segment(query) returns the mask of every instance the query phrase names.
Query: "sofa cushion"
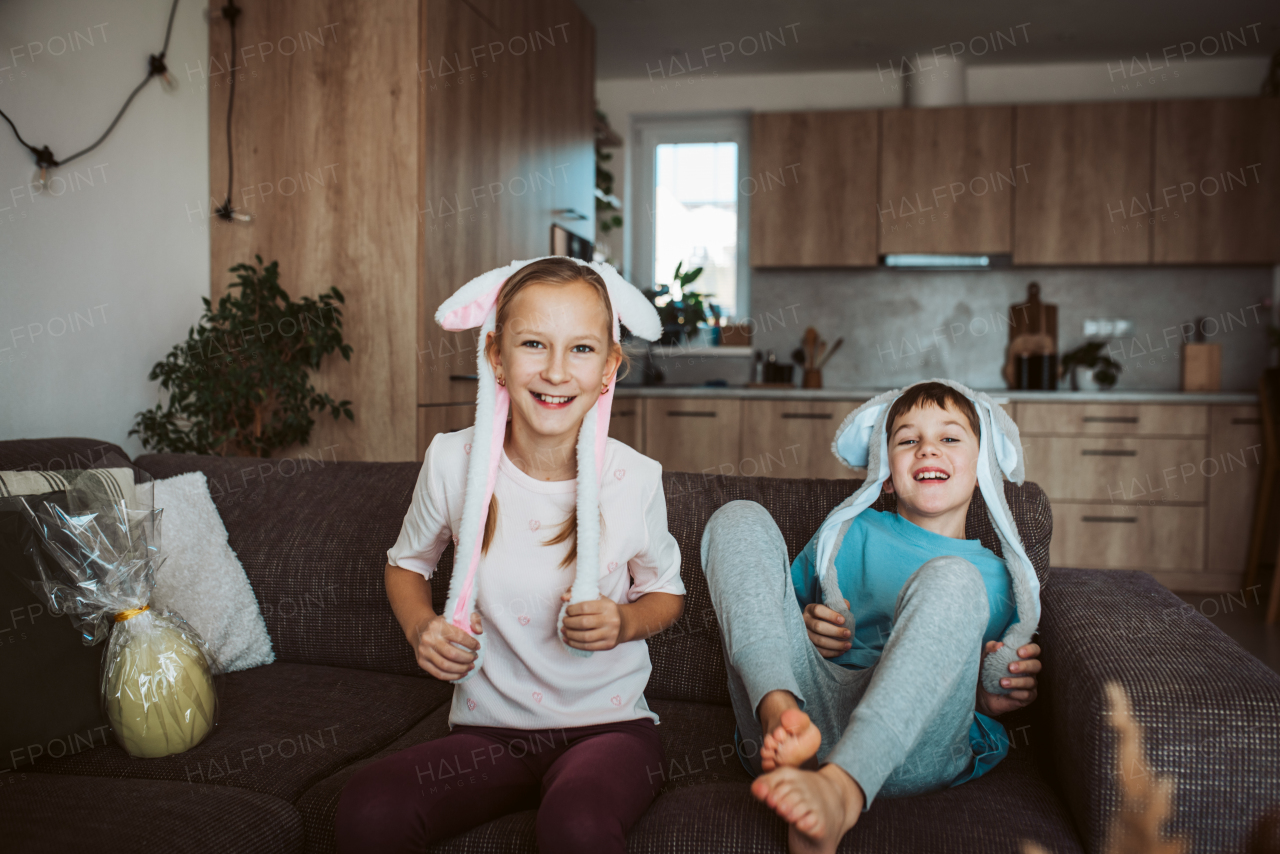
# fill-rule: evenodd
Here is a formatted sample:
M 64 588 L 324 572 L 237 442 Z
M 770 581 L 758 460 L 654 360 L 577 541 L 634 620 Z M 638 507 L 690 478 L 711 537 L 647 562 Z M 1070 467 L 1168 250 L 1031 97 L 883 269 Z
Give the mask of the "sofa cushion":
M 440 705 L 449 696 L 450 688 L 435 679 L 404 677 L 352 669 L 279 663 L 219 676 L 219 722 L 213 733 L 203 742 L 185 753 L 154 759 L 133 759 L 112 740 L 108 746 L 58 759 L 43 759 L 30 767 L 38 773 L 148 779 L 232 786 L 254 790 L 291 802 L 316 781 L 391 742 Z
M 298 458 L 274 459 L 166 454 L 140 456 L 135 463 L 158 479 L 198 470 L 206 475 L 210 492 L 228 533 L 230 543 L 251 582 L 271 638 L 277 661 L 359 668 L 408 675 L 423 675 L 388 604 L 383 580 L 387 549 L 395 542 L 409 505 L 420 463 L 338 463 L 322 452 L 307 452 Z
M 300 816 L 289 803 L 268 795 L 237 788 L 204 786 L 197 789 L 183 783 L 152 780 L 103 778 L 18 772 L 0 777 L 0 826 L 3 830 L 5 850 L 35 854 L 63 854 L 70 851 L 119 852 L 123 854 L 150 851 L 180 851 L 189 854 L 275 854 L 302 850 L 303 832 Z
M 62 438 L 12 440 L 0 442 L 0 471 L 24 470 L 41 471 L 47 470 L 99 468 L 117 466 L 131 466 L 129 458 L 122 448 L 114 444 L 95 439 L 70 437 Z
M 663 779 L 662 793 L 629 835 L 630 852 L 731 852 L 785 849 L 785 825 L 748 793 L 750 778 L 733 751 L 734 719 L 728 706 L 657 700 L 650 704 L 659 715 L 664 751 L 663 766 L 650 771 Z M 840 851 L 1015 851 L 1018 839 L 1033 839 L 1055 853 L 1083 851 L 1064 805 L 1040 775 L 1027 732 L 1016 733 L 1009 756 L 988 774 L 953 789 L 909 799 L 880 798 Z M 308 789 L 296 803 L 306 828 L 308 854 L 330 854 L 336 850 L 333 831 L 338 799 L 347 780 L 364 764 L 448 733 L 446 705 L 374 755 L 344 768 Z M 436 854 L 535 852 L 534 811 L 520 811 L 488 823 L 428 849 Z

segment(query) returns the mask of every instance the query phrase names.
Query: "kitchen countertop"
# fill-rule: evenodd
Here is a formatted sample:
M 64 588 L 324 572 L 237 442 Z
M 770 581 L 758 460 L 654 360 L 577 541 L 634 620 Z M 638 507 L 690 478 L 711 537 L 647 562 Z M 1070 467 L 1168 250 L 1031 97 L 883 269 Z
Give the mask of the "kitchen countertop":
M 1076 403 L 1257 405 L 1257 394 L 1242 392 L 1197 392 L 1118 390 L 1108 391 L 1018 391 L 1005 389 L 985 390 L 997 402 L 1031 402 Z M 665 385 L 647 386 L 619 384 L 615 393 L 617 397 L 644 397 L 667 398 L 675 397 L 854 401 L 870 399 L 886 389 L 789 389 Z

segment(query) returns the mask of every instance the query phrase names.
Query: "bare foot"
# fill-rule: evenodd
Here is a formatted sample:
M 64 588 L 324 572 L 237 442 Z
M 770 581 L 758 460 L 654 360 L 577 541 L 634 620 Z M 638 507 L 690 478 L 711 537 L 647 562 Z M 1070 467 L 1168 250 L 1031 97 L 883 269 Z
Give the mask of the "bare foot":
M 829 763 L 817 772 L 788 767 L 783 767 L 757 778 L 751 785 L 752 793 L 771 808 L 790 825 L 788 842 L 790 854 L 834 854 L 841 838 L 860 818 L 865 798 L 860 786 L 844 770 Z
M 765 733 L 761 750 L 761 766 L 763 771 L 768 772 L 780 767 L 800 767 L 817 754 L 821 744 L 821 733 L 806 714 L 797 708 L 788 708 L 781 713 L 778 725 Z

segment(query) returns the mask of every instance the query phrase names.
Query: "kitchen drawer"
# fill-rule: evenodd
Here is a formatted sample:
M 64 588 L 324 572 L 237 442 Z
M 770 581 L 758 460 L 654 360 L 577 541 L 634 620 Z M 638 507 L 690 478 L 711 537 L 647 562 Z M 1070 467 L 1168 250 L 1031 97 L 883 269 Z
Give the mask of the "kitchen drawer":
M 702 472 L 708 474 L 738 474 L 742 456 L 740 452 L 741 400 L 720 398 L 650 398 L 645 400 L 643 433 L 646 455 L 660 462 L 666 471 Z
M 643 438 L 643 418 L 644 398 L 623 398 L 615 397 L 612 404 L 609 427 L 609 436 L 640 452 L 645 453 Z
M 1050 564 L 1055 567 L 1155 570 L 1197 572 L 1203 569 L 1205 519 L 1206 507 L 1129 505 L 1096 505 L 1055 502 L 1053 506 L 1054 527 L 1050 550 Z
M 1021 434 L 1094 435 L 1141 435 L 1202 436 L 1208 433 L 1207 406 L 1197 405 L 1020 402 L 1017 407 L 1017 422 Z
M 743 400 L 742 460 L 738 466 L 740 474 L 792 478 L 865 478 L 865 469 L 850 469 L 839 461 L 830 450 L 836 430 L 846 416 L 864 401 L 760 400 Z
M 1051 500 L 1103 501 L 1111 503 L 1150 502 L 1200 503 L 1206 500 L 1206 473 L 1210 473 L 1204 438 L 1179 439 L 1037 436 L 1032 435 L 1023 439 L 1027 479 L 1039 484 Z

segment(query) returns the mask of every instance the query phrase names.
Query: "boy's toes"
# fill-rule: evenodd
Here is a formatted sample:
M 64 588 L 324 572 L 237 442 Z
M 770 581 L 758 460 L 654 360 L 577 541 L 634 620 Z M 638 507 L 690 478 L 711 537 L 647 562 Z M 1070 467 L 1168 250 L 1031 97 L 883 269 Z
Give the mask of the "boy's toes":
M 771 734 L 776 744 L 771 753 L 771 757 L 777 766 L 799 767 L 816 755 L 821 745 L 821 733 L 805 713 L 797 709 L 789 709 L 783 713 L 780 726 Z

